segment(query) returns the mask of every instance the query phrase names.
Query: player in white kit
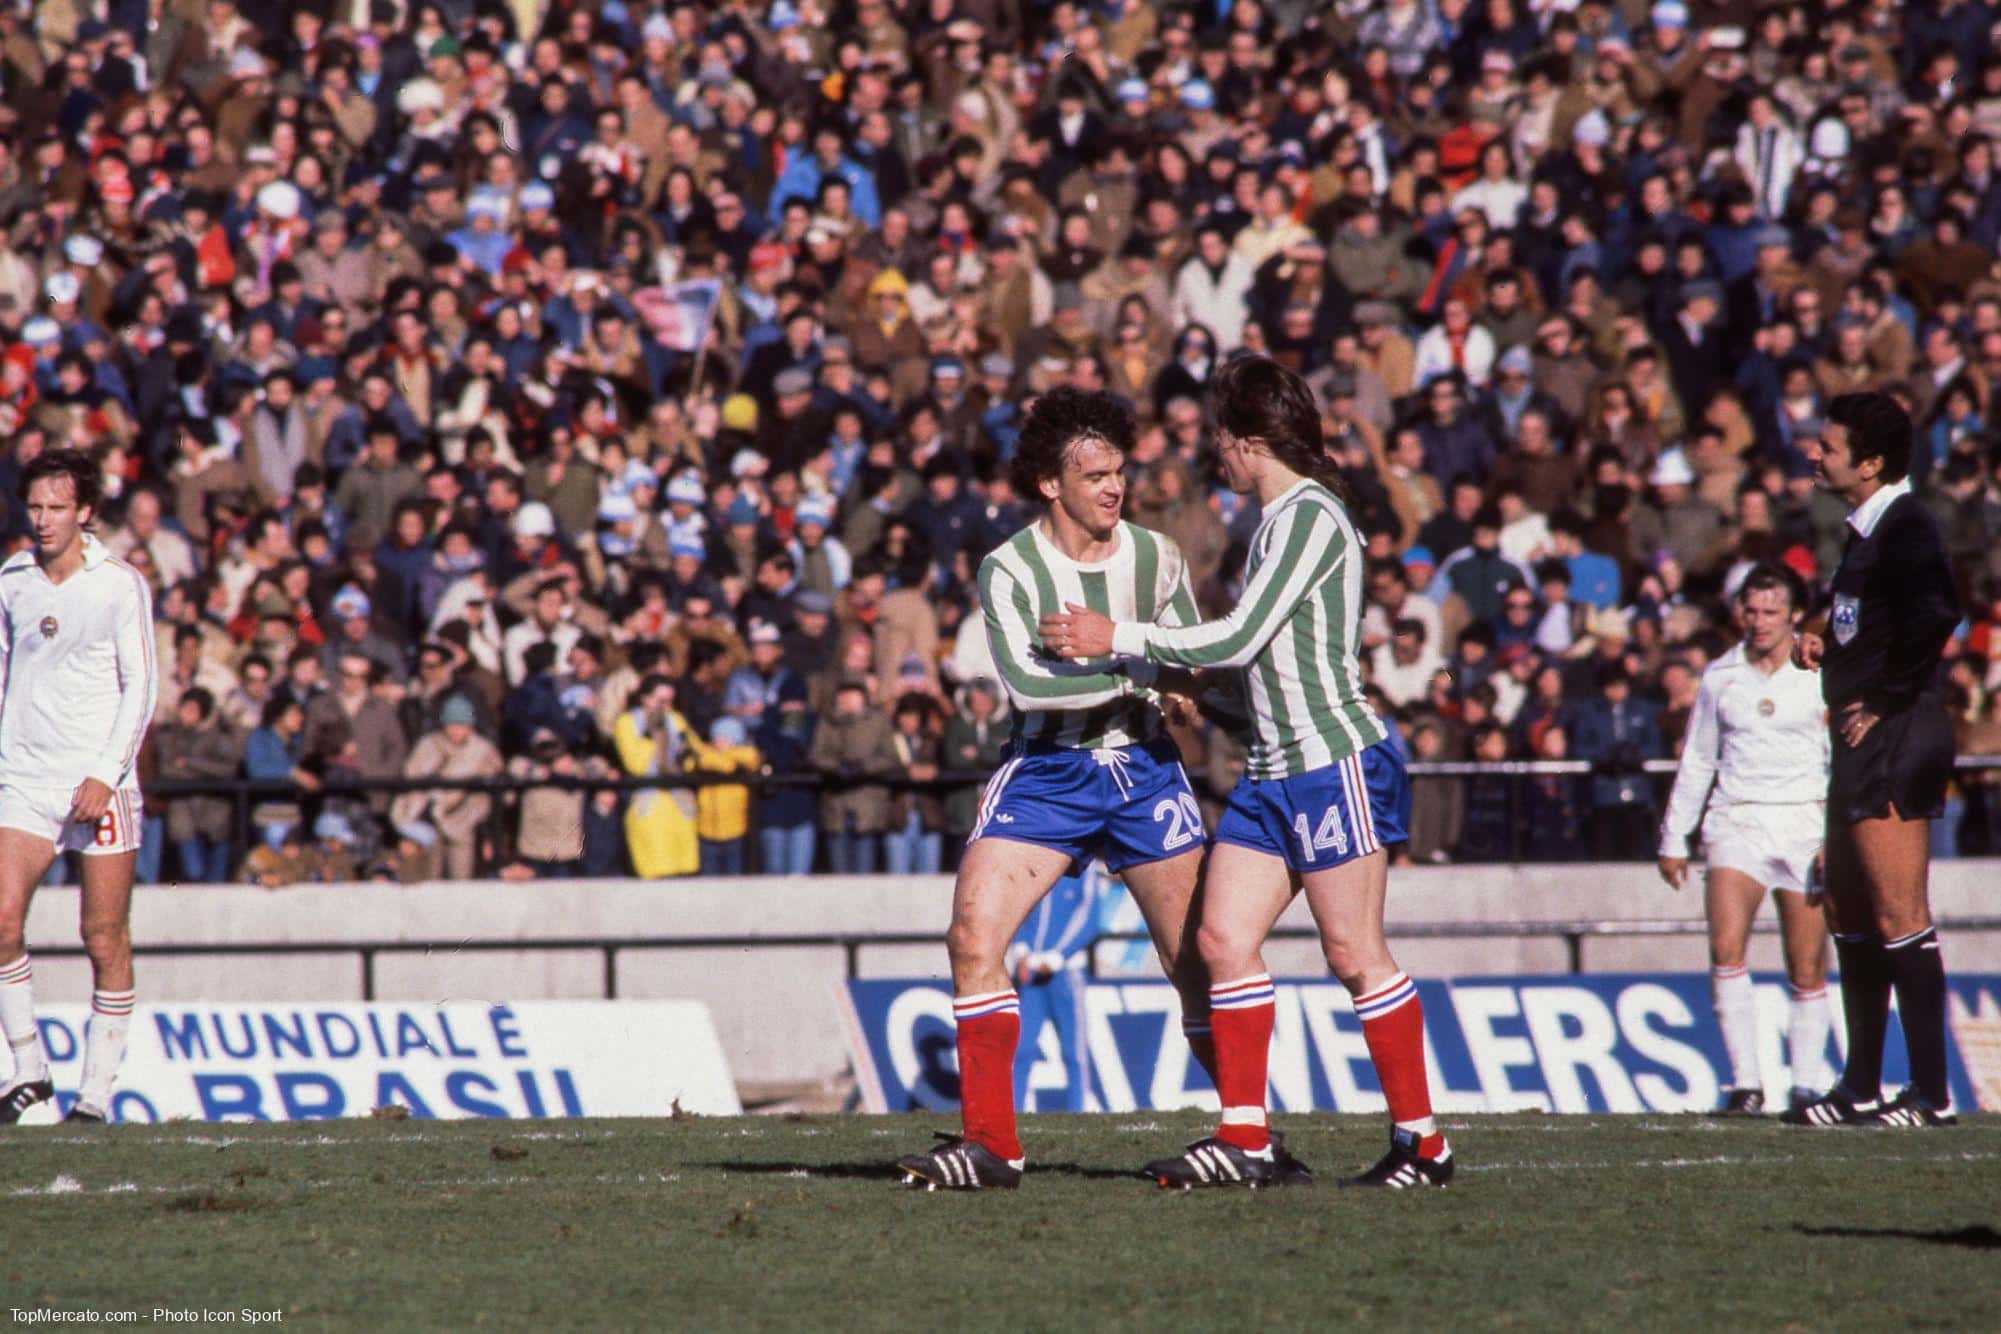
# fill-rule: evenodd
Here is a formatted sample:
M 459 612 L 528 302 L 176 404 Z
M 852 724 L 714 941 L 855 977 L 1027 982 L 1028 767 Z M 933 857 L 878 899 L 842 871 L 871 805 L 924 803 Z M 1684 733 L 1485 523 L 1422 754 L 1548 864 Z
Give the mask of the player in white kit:
M 1830 1016 L 1826 990 L 1827 926 L 1808 894 L 1825 841 L 1825 798 L 1830 760 L 1826 715 L 1817 677 L 1791 663 L 1795 627 L 1804 611 L 1804 590 L 1790 570 L 1761 564 L 1746 576 L 1736 597 L 1744 641 L 1708 666 L 1700 685 L 1661 834 L 1659 869 L 1666 882 L 1679 891 L 1687 877 L 1690 839 L 1700 819 L 1708 866 L 1706 898 L 1715 1009 L 1733 1070 L 1723 1112 L 1753 1117 L 1763 1112 L 1763 1086 L 1756 1046 L 1755 995 L 1745 955 L 1752 922 L 1765 892 L 1775 890 L 1790 989 L 1789 1040 L 1793 1105 L 1819 1095 Z
M 59 852 L 83 853 L 81 932 L 93 969 L 94 989 L 79 1093 L 67 1120 L 104 1121 L 135 999 L 128 915 L 143 814 L 134 765 L 158 694 L 150 591 L 145 578 L 88 534 L 101 492 L 98 464 L 77 450 L 43 452 L 25 467 L 22 484 L 33 544 L 0 565 L 0 1023 L 13 1058 L 13 1073 L 0 1090 L 0 1123 L 11 1123 L 55 1094 L 36 1024 L 24 928 L 31 896 Z

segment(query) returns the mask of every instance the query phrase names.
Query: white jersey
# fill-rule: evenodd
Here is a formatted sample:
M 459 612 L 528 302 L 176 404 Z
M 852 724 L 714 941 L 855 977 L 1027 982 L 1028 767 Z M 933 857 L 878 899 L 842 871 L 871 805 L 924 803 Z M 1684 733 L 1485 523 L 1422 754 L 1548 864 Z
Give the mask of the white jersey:
M 1660 856 L 1685 857 L 1713 785 L 1718 807 L 1824 803 L 1829 781 L 1830 747 L 1819 677 L 1786 661 L 1769 676 L 1748 660 L 1740 644 L 1711 664 L 1702 677 L 1662 830 Z
M 134 765 L 155 705 L 158 686 L 150 591 L 145 578 L 86 534 L 83 565 L 60 585 L 52 584 L 29 550 L 0 563 L 0 785 L 72 790 L 85 779 L 97 779 L 116 791 L 135 786 Z

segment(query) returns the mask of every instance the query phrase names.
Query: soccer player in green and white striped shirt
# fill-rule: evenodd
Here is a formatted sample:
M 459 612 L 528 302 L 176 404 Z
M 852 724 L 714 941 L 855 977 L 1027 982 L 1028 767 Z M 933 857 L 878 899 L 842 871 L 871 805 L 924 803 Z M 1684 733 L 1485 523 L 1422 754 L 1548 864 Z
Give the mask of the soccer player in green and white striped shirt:
M 1190 677 L 1141 662 L 1065 661 L 1039 645 L 1039 618 L 1075 603 L 1124 620 L 1166 626 L 1194 625 L 1198 618 L 1180 551 L 1170 539 L 1122 521 L 1125 459 L 1136 436 L 1130 411 L 1109 395 L 1060 387 L 1033 405 L 1010 466 L 1016 491 L 1043 499 L 1045 513 L 984 559 L 978 577 L 990 647 L 1017 719 L 1007 757 L 988 783 L 958 875 L 949 935 L 964 1136 L 898 1162 L 912 1183 L 967 1189 L 1017 1186 L 1024 1158 L 1016 1127 L 1013 1069 L 1020 1032 L 1019 999 L 1005 965 L 1007 946 L 1030 912 L 1074 862 L 1100 855 L 1125 882 L 1144 914 L 1164 967 L 1182 995 L 1184 1025 L 1198 1059 L 1208 1066 L 1207 983 L 1186 930 L 1205 840 L 1200 808 L 1163 722 L 1162 704 L 1189 708 L 1187 695 L 1163 696 L 1155 685 L 1194 689 Z
M 1210 999 L 1222 1116 L 1217 1135 L 1145 1168 L 1164 1187 L 1272 1181 L 1279 1170 L 1263 1098 L 1276 995 L 1259 951 L 1301 880 L 1330 966 L 1351 994 L 1394 1123 L 1390 1153 L 1351 1184 L 1391 1187 L 1444 1185 L 1454 1173 L 1453 1159 L 1431 1113 L 1419 993 L 1391 957 L 1382 933 L 1388 845 L 1406 839 L 1410 795 L 1401 755 L 1363 696 L 1357 653 L 1362 609 L 1364 549 L 1339 495 L 1339 479 L 1324 451 L 1319 410 L 1299 376 L 1254 355 L 1224 365 L 1212 383 L 1223 470 L 1233 491 L 1256 494 L 1264 514 L 1251 546 L 1242 600 L 1225 618 L 1189 627 L 1118 622 L 1080 604 L 1041 622 L 1044 643 L 1067 659 L 1089 659 L 1109 651 L 1155 664 L 1245 672 L 1256 737 L 1247 768 L 1218 826 L 1203 893 L 1202 956 L 1213 980 Z
M 1074 602 L 1120 620 L 1190 626 L 1199 620 L 1178 547 L 1168 538 L 1123 520 L 1116 525 L 1116 550 L 1101 560 L 1081 563 L 1062 550 L 1040 522 L 1029 524 L 991 553 L 979 568 L 978 579 L 990 646 L 1016 714 L 1017 737 L 1085 751 L 1145 744 L 1161 734 L 1162 720 L 1155 696 L 1124 671 L 1075 666 L 1039 652 L 1039 617 Z

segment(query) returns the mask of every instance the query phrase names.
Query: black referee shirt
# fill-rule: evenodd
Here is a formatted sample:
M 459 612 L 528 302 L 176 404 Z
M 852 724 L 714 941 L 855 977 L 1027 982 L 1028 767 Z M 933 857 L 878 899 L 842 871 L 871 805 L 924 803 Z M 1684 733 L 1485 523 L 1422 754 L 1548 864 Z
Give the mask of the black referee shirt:
M 1942 532 L 1935 517 L 1900 483 L 1900 490 L 1880 512 L 1866 536 L 1849 523 L 1845 550 L 1831 586 L 1832 599 L 1821 672 L 1824 698 L 1832 711 L 1858 699 L 1880 717 L 1905 711 L 1924 697 L 1943 694 L 1942 648 L 1961 618 Z

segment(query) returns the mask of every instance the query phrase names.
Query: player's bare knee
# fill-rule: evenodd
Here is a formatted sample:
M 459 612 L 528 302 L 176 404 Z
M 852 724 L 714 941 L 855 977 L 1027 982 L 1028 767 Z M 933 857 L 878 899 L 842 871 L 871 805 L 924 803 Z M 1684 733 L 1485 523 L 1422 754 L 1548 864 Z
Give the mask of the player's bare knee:
M 1238 934 L 1221 926 L 1204 921 L 1195 932 L 1196 955 L 1209 977 L 1216 981 L 1232 981 L 1253 971 L 1258 942 L 1241 938 Z
M 18 957 L 25 939 L 26 897 L 0 900 L 0 952 L 11 948 L 13 952 L 5 955 L 3 961 Z
M 1330 970 L 1341 984 L 1352 993 L 1359 991 L 1364 984 L 1367 974 L 1365 968 L 1357 962 L 1355 956 L 1344 950 L 1329 948 L 1324 951 Z
M 1395 967 L 1381 941 L 1359 942 L 1322 938 L 1323 954 L 1333 975 L 1351 992 L 1355 992 L 1370 980 Z
M 131 955 L 131 936 L 129 924 L 122 921 L 100 923 L 85 923 L 82 933 L 84 947 L 94 966 L 99 968 L 129 962 Z
M 946 947 L 955 973 L 964 968 L 976 967 L 985 963 L 998 963 L 1004 944 L 997 949 L 990 933 L 975 923 L 955 920 L 946 933 Z
M 1932 925 L 1928 910 L 1921 905 L 1916 908 L 1897 911 L 1880 911 L 1876 914 L 1874 924 L 1878 936 L 1886 942 L 1923 931 Z

